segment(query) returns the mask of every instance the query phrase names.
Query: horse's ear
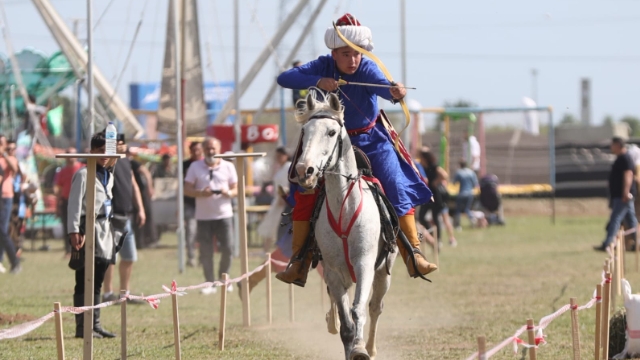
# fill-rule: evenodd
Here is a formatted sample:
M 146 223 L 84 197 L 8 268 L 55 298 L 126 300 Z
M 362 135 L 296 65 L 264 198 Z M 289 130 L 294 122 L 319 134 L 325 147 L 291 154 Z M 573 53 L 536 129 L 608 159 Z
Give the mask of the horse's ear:
M 334 93 L 330 93 L 329 96 L 329 102 L 331 109 L 335 110 L 336 111 L 340 111 L 341 109 L 341 105 L 339 97 L 335 94 Z
M 306 105 L 307 111 L 311 111 L 314 110 L 315 106 L 315 101 L 311 93 L 309 93 L 306 97 Z

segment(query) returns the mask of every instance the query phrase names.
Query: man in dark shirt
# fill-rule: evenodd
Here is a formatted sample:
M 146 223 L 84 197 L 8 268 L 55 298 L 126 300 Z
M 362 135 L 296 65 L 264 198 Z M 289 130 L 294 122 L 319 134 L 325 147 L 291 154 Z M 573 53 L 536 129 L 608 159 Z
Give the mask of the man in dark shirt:
M 632 229 L 636 229 L 638 224 L 636 219 L 633 199 L 636 194 L 636 187 L 634 179 L 635 164 L 630 156 L 627 152 L 625 141 L 618 137 L 613 137 L 611 145 L 611 152 L 617 157 L 613 164 L 609 177 L 609 189 L 611 214 L 607 228 L 607 236 L 601 245 L 593 247 L 598 251 L 608 251 L 613 243 L 614 238 L 620 227 L 623 220 L 627 220 L 627 225 Z M 637 239 L 636 232 L 633 237 Z
M 145 213 L 146 221 L 141 225 L 135 226 L 134 232 L 138 249 L 149 247 L 155 247 L 159 241 L 153 218 L 152 200 L 154 193 L 153 180 L 151 174 L 147 168 L 137 161 L 133 159 L 133 154 L 128 150 L 126 151 L 127 157 L 130 161 L 135 180 L 139 188 L 141 195 Z
M 112 203 L 113 217 L 111 223 L 112 227 L 123 233 L 127 233 L 123 244 L 119 254 L 120 259 L 119 268 L 120 290 L 125 290 L 128 295 L 130 288 L 130 279 L 132 274 L 133 264 L 137 259 L 136 242 L 131 224 L 131 219 L 133 215 L 137 214 L 137 220 L 138 226 L 143 226 L 146 219 L 144 206 L 142 200 L 140 191 L 135 180 L 130 161 L 127 157 L 118 160 L 112 171 L 114 175 L 114 185 L 112 190 L 113 196 Z M 120 293 L 113 293 L 112 284 L 113 265 L 110 265 L 105 276 L 103 290 L 103 301 L 110 301 L 118 299 Z M 124 137 L 119 137 L 117 144 L 117 152 L 125 155 L 127 148 Z M 129 301 L 133 303 L 141 303 L 139 302 Z
M 184 210 L 185 232 L 185 236 L 188 260 L 187 265 L 194 268 L 197 264 L 194 253 L 195 238 L 197 230 L 197 221 L 195 217 L 195 198 L 184 195 Z M 202 147 L 200 142 L 193 141 L 189 146 L 190 154 L 190 158 L 183 162 L 183 174 L 186 178 L 187 171 L 192 163 L 202 159 Z

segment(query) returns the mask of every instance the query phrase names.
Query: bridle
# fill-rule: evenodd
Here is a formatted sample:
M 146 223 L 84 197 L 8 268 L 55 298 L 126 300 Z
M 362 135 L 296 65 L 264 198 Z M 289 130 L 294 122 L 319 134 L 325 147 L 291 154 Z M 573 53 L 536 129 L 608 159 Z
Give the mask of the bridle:
M 337 167 L 339 162 L 342 161 L 343 147 L 343 135 L 344 125 L 343 121 L 336 116 L 328 116 L 320 112 L 311 116 L 308 121 L 319 119 L 330 119 L 336 121 L 340 125 L 340 129 L 338 137 L 324 167 L 321 163 L 318 169 L 319 173 L 318 177 L 323 178 L 325 173 L 330 173 L 342 176 L 350 180 L 354 180 L 358 178 L 357 176 L 340 174 L 340 173 L 328 171 Z M 333 158 L 336 154 L 337 149 L 336 163 L 329 169 L 331 165 Z

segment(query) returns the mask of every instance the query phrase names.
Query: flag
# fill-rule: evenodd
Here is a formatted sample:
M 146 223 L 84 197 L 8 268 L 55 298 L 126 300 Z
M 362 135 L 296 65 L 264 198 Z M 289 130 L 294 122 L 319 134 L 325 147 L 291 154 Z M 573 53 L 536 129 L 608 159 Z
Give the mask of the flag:
M 524 114 L 524 130 L 529 133 L 533 135 L 539 135 L 539 119 L 537 111 L 526 111 Z M 537 106 L 536 102 L 532 99 L 528 97 L 523 97 L 522 101 L 525 106 L 529 108 L 533 108 Z

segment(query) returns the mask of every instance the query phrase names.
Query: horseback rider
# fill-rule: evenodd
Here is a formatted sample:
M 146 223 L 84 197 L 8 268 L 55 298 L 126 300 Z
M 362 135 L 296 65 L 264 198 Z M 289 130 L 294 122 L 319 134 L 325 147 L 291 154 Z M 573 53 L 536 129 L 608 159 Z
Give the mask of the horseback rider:
M 414 250 L 411 255 L 400 243 L 398 247 L 411 277 L 425 275 L 437 270 L 437 265 L 428 262 L 419 250 L 420 242 L 415 224 L 414 207 L 429 202 L 432 195 L 426 184 L 413 166 L 411 159 L 396 152 L 392 138 L 387 128 L 388 122 L 378 108 L 377 97 L 381 97 L 394 103 L 405 97 L 407 91 L 402 84 L 391 84 L 374 61 L 363 57 L 361 53 L 353 49 L 340 39 L 334 27 L 329 27 L 325 34 L 325 42 L 331 53 L 303 65 L 287 70 L 278 76 L 278 84 L 283 87 L 293 89 L 316 87 L 328 92 L 336 92 L 343 102 L 344 108 L 345 127 L 353 144 L 365 152 L 371 161 L 373 174 L 380 182 L 399 218 L 400 227 Z M 282 282 L 304 286 L 312 259 L 311 251 L 300 260 L 298 256 L 310 232 L 310 222 L 318 192 L 317 190 L 306 191 L 295 183 L 295 159 L 291 166 L 290 179 L 293 183 L 291 189 L 295 203 L 292 216 L 293 224 L 292 260 L 286 270 L 275 275 Z M 369 51 L 373 49 L 372 37 L 370 29 L 362 25 L 350 14 L 345 14 L 336 23 L 337 28 L 351 42 Z M 386 85 L 390 88 L 349 85 L 342 86 L 344 81 Z M 415 254 L 417 270 L 409 259 Z

